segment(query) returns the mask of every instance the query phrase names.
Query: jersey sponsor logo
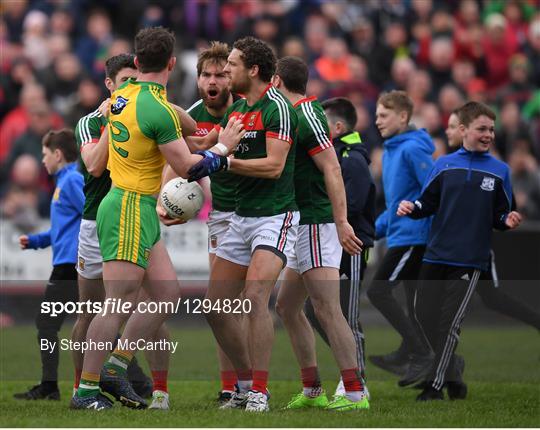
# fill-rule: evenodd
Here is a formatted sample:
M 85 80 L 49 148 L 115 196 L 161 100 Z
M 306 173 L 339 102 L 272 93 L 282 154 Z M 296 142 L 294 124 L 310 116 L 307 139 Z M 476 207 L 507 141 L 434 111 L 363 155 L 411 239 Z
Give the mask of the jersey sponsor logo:
M 215 124 L 211 122 L 199 122 L 198 120 L 197 125 L 197 129 L 195 133 L 195 136 L 205 136 L 211 132 L 215 127 Z
M 243 137 L 244 139 L 249 138 L 256 138 L 257 136 L 257 131 L 247 131 L 244 135 Z
M 129 100 L 121 96 L 118 96 L 115 103 L 111 106 L 111 113 L 115 115 L 119 115 L 122 111 L 126 106 Z
M 484 177 L 480 186 L 481 189 L 487 191 L 493 191 L 495 187 L 495 178 L 489 177 Z
M 246 142 L 242 142 L 238 144 L 238 145 L 235 152 L 237 152 L 241 154 L 249 152 L 250 148 L 249 145 L 250 144 Z

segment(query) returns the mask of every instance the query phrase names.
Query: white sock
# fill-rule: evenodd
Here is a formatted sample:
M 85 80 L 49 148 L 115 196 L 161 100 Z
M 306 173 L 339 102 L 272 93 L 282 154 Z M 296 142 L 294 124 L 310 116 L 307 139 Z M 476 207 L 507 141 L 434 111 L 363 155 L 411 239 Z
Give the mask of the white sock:
M 346 398 L 354 402 L 356 402 L 362 400 L 362 394 L 364 394 L 360 391 L 347 391 L 346 394 Z
M 241 393 L 245 393 L 249 391 L 251 389 L 252 385 L 252 380 L 238 380 L 238 384 L 239 390 Z

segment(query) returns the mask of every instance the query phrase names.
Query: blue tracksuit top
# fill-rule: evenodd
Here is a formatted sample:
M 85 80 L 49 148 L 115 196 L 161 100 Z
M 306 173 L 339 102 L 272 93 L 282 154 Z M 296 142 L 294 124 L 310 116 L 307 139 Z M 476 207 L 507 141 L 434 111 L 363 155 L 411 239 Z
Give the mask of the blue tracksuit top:
M 55 174 L 56 186 L 51 202 L 50 216 L 51 220 L 51 228 L 47 231 L 33 235 L 29 235 L 29 243 L 28 248 L 33 249 L 45 248 L 52 245 L 53 257 L 53 266 L 77 262 L 78 237 L 85 198 L 83 191 L 84 180 L 82 175 L 77 169 L 77 163 L 71 163 L 66 165 Z
M 376 239 L 387 237 L 387 244 L 389 248 L 402 246 L 423 245 L 427 243 L 431 219 L 414 220 L 406 217 L 399 217 L 395 214 L 401 200 L 413 200 L 418 197 L 433 165 L 432 153 L 436 150 L 431 138 L 425 129 L 412 129 L 387 139 L 384 143 L 382 178 L 385 198 L 386 210 L 376 219 Z
M 496 159 L 487 152 L 472 152 L 462 148 L 456 152 L 438 159 L 425 185 L 421 195 L 415 203 L 415 209 L 409 216 L 414 219 L 435 214 L 424 258 L 425 262 L 476 268 L 482 270 L 489 270 L 492 229 L 507 230 L 505 220 L 512 207 L 512 192 L 509 165 Z

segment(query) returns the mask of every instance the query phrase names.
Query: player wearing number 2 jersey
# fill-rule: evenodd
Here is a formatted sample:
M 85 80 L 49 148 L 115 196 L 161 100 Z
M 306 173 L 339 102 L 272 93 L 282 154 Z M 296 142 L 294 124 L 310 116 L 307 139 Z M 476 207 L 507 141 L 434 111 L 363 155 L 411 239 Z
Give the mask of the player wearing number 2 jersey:
M 166 100 L 165 86 L 177 60 L 172 56 L 175 42 L 174 36 L 167 30 L 160 27 L 141 30 L 135 38 L 136 64 L 138 68 L 137 81 L 129 80 L 114 92 L 111 99 L 109 119 L 109 166 L 113 187 L 101 203 L 97 215 L 98 235 L 104 262 L 103 270 L 106 298 L 135 302 L 144 278 L 148 280 L 146 290 L 153 301 L 176 301 L 179 296 L 179 286 L 168 253 L 160 237 L 155 195 L 160 189 L 162 169 L 166 159 L 177 174 L 187 176 L 187 170 L 202 157 L 190 153 L 181 135 L 181 126 L 177 116 Z M 136 350 L 116 348 L 101 375 L 101 387 L 112 394 L 125 405 L 134 408 L 145 408 L 146 404 L 133 390 L 125 378 L 126 370 Z M 72 398 L 72 407 L 79 409 L 85 408 L 102 409 L 111 408 L 111 403 L 99 395 L 100 371 L 107 352 L 99 349 L 86 352 L 78 393 Z M 152 339 L 166 318 L 166 314 L 141 314 L 135 311 L 127 322 L 121 339 Z M 123 313 L 98 314 L 89 325 L 87 339 L 96 342 L 112 342 L 118 330 L 129 314 Z

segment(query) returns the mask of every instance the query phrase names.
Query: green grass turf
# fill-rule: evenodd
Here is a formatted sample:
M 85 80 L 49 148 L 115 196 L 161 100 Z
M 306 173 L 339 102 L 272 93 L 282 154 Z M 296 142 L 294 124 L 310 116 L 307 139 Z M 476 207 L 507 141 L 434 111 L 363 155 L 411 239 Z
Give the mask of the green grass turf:
M 178 351 L 172 356 L 169 388 L 172 408 L 169 412 L 153 411 L 133 411 L 116 405 L 112 410 L 100 413 L 89 411 L 70 411 L 67 406 L 70 394 L 72 373 L 69 352 L 62 352 L 60 371 L 62 398 L 61 402 L 27 402 L 13 400 L 13 393 L 24 390 L 39 378 L 39 361 L 34 328 L 27 326 L 0 330 L 0 425 L 6 427 L 282 427 L 540 427 L 540 346 L 537 332 L 522 326 L 495 327 L 491 328 L 465 327 L 458 351 L 466 357 L 467 363 L 465 378 L 469 385 L 469 395 L 466 401 L 448 401 L 419 404 L 414 401 L 416 390 L 398 388 L 394 376 L 368 364 L 369 387 L 372 397 L 371 410 L 340 413 L 321 411 L 281 411 L 290 397 L 299 391 L 298 370 L 284 330 L 277 330 L 272 359 L 270 388 L 272 395 L 270 413 L 261 415 L 247 414 L 241 411 L 217 411 L 214 401 L 219 385 L 212 334 L 205 328 L 173 328 L 171 338 L 180 342 Z M 368 354 L 387 353 L 399 343 L 396 334 L 388 328 L 366 328 Z M 325 387 L 331 394 L 337 381 L 337 372 L 331 355 L 322 342 L 318 342 L 320 368 Z M 67 337 L 70 330 L 64 330 L 61 335 Z

